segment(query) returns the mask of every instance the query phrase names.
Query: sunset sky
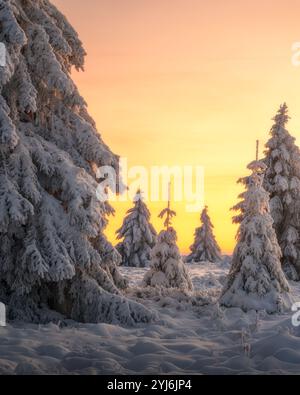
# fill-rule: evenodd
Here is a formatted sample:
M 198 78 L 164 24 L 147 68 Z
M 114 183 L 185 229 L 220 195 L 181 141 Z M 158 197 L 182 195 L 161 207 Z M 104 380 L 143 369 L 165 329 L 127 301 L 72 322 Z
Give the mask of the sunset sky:
M 130 0 L 53 0 L 54 4 L 62 11 L 77 30 L 88 54 L 85 73 L 74 73 L 74 78 L 105 141 L 115 153 L 128 158 L 130 165 L 200 165 L 205 167 L 205 200 L 215 226 L 216 237 L 225 253 L 230 253 L 234 247 L 236 227 L 232 225 L 230 208 L 236 203 L 240 187 L 236 185 L 236 179 L 247 173 L 246 166 L 255 157 L 255 140 L 260 139 L 265 144 L 272 123 L 271 119 L 282 102 L 286 101 L 290 109 L 291 120 L 288 128 L 300 144 L 300 68 L 292 65 L 292 44 L 300 41 L 300 0 L 256 0 Z M 178 232 L 180 249 L 185 253 L 192 242 L 194 229 L 199 223 L 199 213 L 186 213 L 184 202 L 173 204 L 178 215 L 174 223 Z M 130 204 L 115 204 L 116 216 L 111 219 L 107 233 L 114 242 L 114 234 Z M 162 225 L 157 216 L 164 204 L 149 204 L 154 224 L 158 231 Z

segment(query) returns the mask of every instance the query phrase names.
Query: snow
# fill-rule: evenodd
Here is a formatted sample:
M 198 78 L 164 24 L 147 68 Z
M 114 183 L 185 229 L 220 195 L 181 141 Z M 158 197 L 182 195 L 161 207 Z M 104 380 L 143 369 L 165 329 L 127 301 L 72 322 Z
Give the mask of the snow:
M 295 142 L 296 140 L 287 130 L 287 124 L 290 118 L 288 114 L 288 106 L 284 103 L 280 108 L 273 120 L 275 120 L 271 130 L 271 136 L 266 145 L 265 157 L 264 161 L 267 166 L 264 182 L 264 187 L 270 194 L 271 201 L 270 206 L 277 236 L 283 255 L 281 259 L 285 273 L 289 279 L 299 281 L 300 269 L 299 265 L 300 255 L 298 243 L 300 228 L 298 212 L 300 203 L 299 199 L 300 193 L 300 152 Z
M 167 230 L 160 232 L 156 244 L 152 250 L 151 255 L 151 259 L 150 270 L 144 275 L 144 286 L 172 288 L 177 288 L 183 291 L 192 291 L 193 287 L 186 265 L 183 261 L 177 245 L 177 235 L 175 230 L 169 227 Z
M 217 262 L 221 260 L 221 252 L 220 248 L 217 243 L 216 239 L 213 232 L 214 227 L 208 214 L 208 207 L 206 206 L 203 210 L 201 214 L 201 227 L 196 228 L 194 236 L 194 244 L 190 247 L 191 253 L 187 258 L 187 263 L 192 261 L 199 262 L 204 261 Z
M 233 209 L 240 212 L 235 221 L 240 223 L 236 238 L 237 242 L 232 259 L 232 264 L 228 278 L 223 290 L 220 303 L 227 307 L 239 307 L 245 311 L 254 310 L 265 310 L 269 313 L 281 312 L 282 310 L 291 308 L 290 290 L 280 262 L 282 255 L 273 226 L 274 222 L 270 214 L 269 195 L 263 187 L 264 172 L 267 166 L 262 162 L 256 161 L 249 164 L 248 167 L 252 172 L 251 176 L 241 182 L 246 186 L 246 191 L 242 194 L 244 202 Z
M 147 266 L 149 264 L 151 257 L 151 250 L 155 245 L 157 237 L 157 234 L 154 228 L 150 223 L 150 212 L 143 200 L 143 195 L 140 189 L 138 190 L 134 199 L 134 207 L 129 210 L 124 219 L 122 227 L 116 232 L 118 240 L 122 240 L 116 247 L 122 257 L 122 265 L 126 266 L 143 267 Z
M 252 311 L 245 313 L 238 308 L 223 309 L 216 304 L 202 305 L 175 302 L 164 306 L 150 298 L 142 302 L 159 313 L 159 321 L 149 324 L 140 324 L 133 328 L 126 328 L 115 325 L 103 324 L 78 324 L 72 321 L 58 325 L 11 324 L 0 328 L 0 374 L 180 374 L 299 374 L 300 352 L 299 346 L 300 329 L 292 326 L 292 313 L 269 315 Z M 217 297 L 220 293 L 229 269 L 229 263 L 227 259 L 220 266 L 209 262 L 188 266 L 196 293 L 200 291 L 208 295 Z M 124 268 L 120 270 L 129 280 L 132 289 L 140 286 L 147 268 Z M 291 291 L 294 299 L 300 301 L 300 289 L 296 283 L 291 283 Z
M 95 123 L 88 113 L 87 105 L 72 79 L 72 69 L 83 69 L 86 54 L 78 35 L 63 15 L 47 0 L 23 1 L 25 2 L 0 0 L 0 41 L 5 45 L 7 61 L 4 67 L 0 67 L 0 143 L 1 147 L 0 184 L 0 301 L 6 303 L 8 316 L 12 320 L 19 320 L 35 323 L 52 322 L 54 317 L 68 317 L 81 322 L 97 322 L 118 323 L 127 325 L 153 320 L 152 312 L 142 306 L 123 297 L 121 290 L 127 286 L 116 269 L 121 259 L 102 234 L 113 209 L 108 203 L 98 199 L 98 191 L 101 169 L 108 166 L 119 173 L 119 157 L 111 152 L 100 136 Z

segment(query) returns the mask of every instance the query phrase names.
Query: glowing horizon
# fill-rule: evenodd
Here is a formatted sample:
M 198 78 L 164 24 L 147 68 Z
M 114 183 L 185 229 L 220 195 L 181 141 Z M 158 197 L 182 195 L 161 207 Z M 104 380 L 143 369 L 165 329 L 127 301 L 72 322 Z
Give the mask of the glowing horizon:
M 300 141 L 300 96 L 298 90 L 300 79 L 300 68 L 292 66 L 292 44 L 300 39 L 299 22 L 300 2 L 295 0 L 289 0 L 282 7 L 282 2 L 267 0 L 249 2 L 238 0 L 219 1 L 179 0 L 154 0 L 150 2 L 145 0 L 88 0 L 84 2 L 77 0 L 53 0 L 54 4 L 65 14 L 77 30 L 87 52 L 85 73 L 72 73 L 105 142 L 115 153 L 128 158 L 131 165 L 142 165 L 148 167 L 152 165 L 202 165 L 205 169 L 205 203 L 215 227 L 215 235 L 224 253 L 229 253 L 233 250 L 237 227 L 232 224 L 230 208 L 236 203 L 241 187 L 236 184 L 236 180 L 247 173 L 246 165 L 255 158 L 255 140 L 260 139 L 262 147 L 267 140 L 273 117 L 283 101 L 287 102 L 292 118 L 287 129 Z M 186 254 L 193 240 L 194 229 L 199 226 L 200 213 L 189 214 L 184 211 L 184 203 L 174 203 L 173 208 L 178 212 L 174 223 L 182 252 Z M 121 224 L 130 203 L 116 203 L 116 218 L 111 218 L 107 231 L 110 240 L 115 241 L 114 232 Z M 164 204 L 150 203 L 149 208 L 152 214 L 152 222 L 158 231 L 162 228 L 162 222 L 156 217 Z

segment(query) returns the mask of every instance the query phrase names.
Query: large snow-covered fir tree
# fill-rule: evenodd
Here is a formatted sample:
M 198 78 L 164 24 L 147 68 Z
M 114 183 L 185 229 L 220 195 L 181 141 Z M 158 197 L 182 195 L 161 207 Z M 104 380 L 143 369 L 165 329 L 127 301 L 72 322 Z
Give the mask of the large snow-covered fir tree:
M 6 67 L 0 67 L 0 299 L 7 305 L 10 318 L 41 322 L 52 318 L 52 308 L 66 317 L 81 321 L 97 322 L 102 321 L 130 324 L 151 319 L 152 314 L 142 306 L 123 297 L 120 290 L 127 285 L 115 267 L 120 261 L 120 255 L 114 251 L 102 234 L 111 210 L 109 204 L 99 202 L 96 198 L 96 168 L 103 165 L 111 165 L 118 171 L 118 159 L 103 142 L 96 129 L 95 124 L 88 114 L 85 102 L 79 93 L 70 76 L 72 65 L 78 70 L 83 69 L 85 52 L 76 33 L 63 15 L 47 0 L 0 0 L 0 41 L 6 45 Z
M 267 168 L 264 184 L 265 189 L 270 193 L 270 206 L 276 232 L 283 254 L 282 261 L 283 268 L 288 277 L 293 280 L 300 280 L 300 153 L 299 149 L 295 144 L 295 140 L 286 129 L 286 125 L 289 119 L 287 105 L 283 103 L 274 119 L 275 122 L 271 130 L 271 137 L 266 146 L 265 161 Z
M 142 192 L 138 190 L 134 199 L 134 207 L 128 211 L 121 228 L 117 232 L 117 236 L 118 240 L 122 240 L 116 247 L 122 257 L 122 263 L 124 266 L 139 267 L 144 267 L 149 264 L 151 256 L 151 251 L 156 242 L 157 233 L 150 222 L 150 213 L 146 205 L 143 200 Z
M 281 267 L 281 252 L 273 225 L 273 220 L 270 214 L 269 200 L 269 196 L 263 187 L 263 179 L 266 166 L 262 161 L 256 161 L 247 166 L 253 173 L 248 179 L 246 192 L 243 195 L 243 203 L 236 206 L 237 211 L 242 209 L 242 217 L 237 217 L 240 221 L 240 226 L 237 235 L 237 245 L 233 254 L 232 265 L 221 299 L 221 304 L 230 307 L 239 307 L 246 311 L 251 309 L 256 310 L 265 310 L 269 313 L 279 312 L 288 307 L 290 302 L 289 295 L 289 286 Z
M 168 207 L 160 213 L 159 217 L 162 218 L 166 217 L 164 223 L 166 230 L 161 231 L 156 244 L 151 253 L 151 266 L 149 271 L 145 274 L 143 282 L 145 286 L 169 288 L 178 288 L 184 291 L 192 291 L 193 287 L 187 267 L 183 261 L 177 243 L 177 236 L 176 232 L 171 225 L 171 220 L 177 214 L 170 207 L 170 198 L 169 200 Z
M 194 244 L 190 247 L 191 253 L 187 258 L 187 262 L 194 262 L 196 263 L 208 261 L 213 263 L 221 260 L 221 251 L 214 236 L 213 231 L 214 227 L 208 214 L 208 207 L 206 206 L 203 210 L 201 214 L 201 218 L 202 226 L 196 229 L 195 234 Z

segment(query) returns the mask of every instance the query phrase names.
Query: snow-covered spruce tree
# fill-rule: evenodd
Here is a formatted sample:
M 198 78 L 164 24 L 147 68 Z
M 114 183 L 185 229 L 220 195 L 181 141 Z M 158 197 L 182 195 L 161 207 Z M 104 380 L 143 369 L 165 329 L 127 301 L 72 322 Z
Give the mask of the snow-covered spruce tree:
M 54 309 L 64 317 L 81 321 L 96 322 L 100 321 L 130 324 L 151 319 L 152 314 L 142 306 L 123 297 L 119 289 L 127 286 L 115 267 L 120 261 L 120 257 L 103 237 L 102 233 L 107 221 L 106 217 L 112 210 L 108 204 L 99 202 L 96 198 L 96 168 L 107 164 L 118 170 L 118 159 L 103 142 L 87 112 L 86 104 L 80 95 L 70 76 L 72 65 L 78 70 L 83 68 L 85 53 L 76 33 L 63 15 L 47 0 L 0 0 L 0 41 L 5 44 L 7 51 L 7 65 L 0 68 L 0 298 L 8 305 L 9 318 L 40 322 L 52 319 Z
M 285 128 L 289 118 L 287 105 L 283 103 L 274 119 L 275 122 L 271 130 L 271 137 L 266 146 L 265 157 L 265 161 L 267 168 L 264 183 L 264 187 L 270 194 L 271 201 L 270 202 L 271 211 L 278 240 L 283 254 L 282 261 L 282 265 L 285 272 L 290 280 L 300 280 L 300 153 L 299 149 L 295 144 L 295 140 Z
M 168 208 L 164 209 L 158 217 L 162 218 L 166 216 L 165 224 L 166 230 L 161 231 L 156 244 L 151 253 L 151 267 L 144 277 L 143 282 L 145 286 L 169 288 L 178 288 L 184 291 L 192 291 L 193 287 L 187 267 L 183 261 L 177 245 L 177 235 L 175 230 L 171 226 L 171 219 L 177 214 L 170 209 L 170 203 L 169 201 Z
M 151 256 L 151 251 L 156 242 L 157 233 L 149 221 L 150 221 L 150 213 L 146 205 L 143 200 L 142 193 L 139 189 L 134 199 L 134 207 L 128 211 L 121 228 L 117 232 L 117 239 L 122 240 L 116 247 L 122 257 L 122 263 L 124 266 L 139 267 L 144 267 L 149 264 Z
M 273 220 L 270 214 L 269 199 L 269 195 L 262 186 L 264 174 L 266 167 L 264 163 L 260 161 L 255 161 L 247 167 L 252 171 L 252 175 L 248 178 L 247 189 L 243 196 L 244 200 L 242 205 L 243 211 L 240 226 L 237 235 L 237 245 L 233 254 L 232 265 L 221 299 L 221 304 L 230 307 L 239 307 L 246 311 L 251 309 L 258 310 L 265 310 L 269 313 L 279 312 L 288 307 L 290 303 L 289 294 L 289 286 L 282 270 L 280 261 L 281 253 L 273 226 Z M 241 206 L 239 205 L 235 207 L 238 211 Z
M 190 247 L 191 253 L 187 258 L 187 262 L 194 262 L 196 263 L 208 261 L 213 263 L 221 260 L 221 251 L 214 236 L 213 231 L 214 227 L 208 214 L 208 207 L 206 206 L 202 212 L 201 217 L 202 226 L 196 229 L 195 234 L 195 239 L 193 245 Z

